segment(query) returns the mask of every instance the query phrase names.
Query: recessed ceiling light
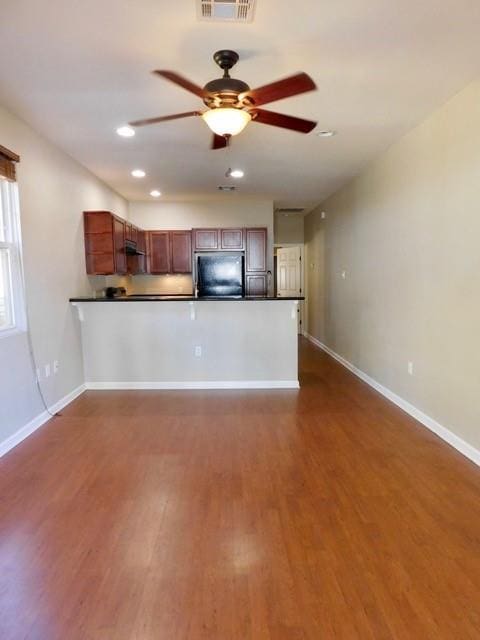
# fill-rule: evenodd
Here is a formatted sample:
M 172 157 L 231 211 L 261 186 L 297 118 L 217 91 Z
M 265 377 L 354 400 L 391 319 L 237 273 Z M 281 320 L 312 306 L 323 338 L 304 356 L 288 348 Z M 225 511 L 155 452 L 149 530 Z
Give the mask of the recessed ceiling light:
M 128 126 L 123 126 L 118 128 L 117 127 L 116 133 L 117 131 L 117 134 L 123 137 L 131 137 L 135 135 L 135 131 L 132 127 Z
M 324 131 L 319 131 L 317 134 L 317 136 L 322 137 L 329 138 L 327 137 L 332 137 L 336 135 L 336 131 L 332 130 L 322 130 Z
M 240 178 L 244 177 L 244 171 L 240 169 L 233 169 L 229 168 L 225 175 L 228 177 L 236 178 Z
M 150 193 L 151 196 L 156 198 L 161 196 L 161 192 L 160 191 L 155 189 L 156 190 L 152 190 Z
M 144 171 L 140 169 L 136 169 L 131 172 L 132 177 L 141 178 L 145 177 L 146 174 L 145 171 Z

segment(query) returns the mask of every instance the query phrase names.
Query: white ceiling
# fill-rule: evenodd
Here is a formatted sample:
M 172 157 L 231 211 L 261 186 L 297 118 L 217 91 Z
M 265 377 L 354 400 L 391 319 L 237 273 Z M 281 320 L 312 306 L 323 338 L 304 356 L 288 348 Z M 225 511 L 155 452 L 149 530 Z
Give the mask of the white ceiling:
M 339 187 L 370 160 L 480 73 L 480 3 L 476 0 L 258 0 L 253 24 L 198 23 L 194 0 L 18 0 L 2 4 L 0 16 L 0 100 L 129 200 L 149 200 L 148 191 L 157 186 L 168 200 L 204 199 L 215 194 L 229 165 L 243 168 L 247 176 L 238 184 L 241 194 L 274 199 L 278 206 L 313 206 Z M 200 85 L 219 75 L 211 55 L 220 48 L 234 48 L 242 58 L 232 73 L 255 87 L 300 71 L 308 72 L 318 84 L 318 91 L 268 105 L 270 109 L 319 121 L 318 129 L 337 129 L 338 135 L 330 140 L 253 123 L 234 140 L 230 151 L 209 151 L 210 133 L 201 119 L 180 120 L 142 128 L 133 139 L 118 138 L 114 129 L 129 120 L 191 110 L 202 105 L 195 96 L 149 73 L 154 68 L 174 69 Z M 130 176 L 131 168 L 145 168 L 148 177 L 139 181 Z

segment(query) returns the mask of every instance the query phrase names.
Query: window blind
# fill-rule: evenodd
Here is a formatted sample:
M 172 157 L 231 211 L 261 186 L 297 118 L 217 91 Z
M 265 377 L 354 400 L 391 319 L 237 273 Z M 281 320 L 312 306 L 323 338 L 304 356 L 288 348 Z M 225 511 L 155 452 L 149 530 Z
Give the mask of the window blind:
M 8 149 L 0 145 L 0 178 L 3 177 L 10 181 L 16 181 L 16 176 L 15 163 L 20 162 L 20 157 L 16 154 Z

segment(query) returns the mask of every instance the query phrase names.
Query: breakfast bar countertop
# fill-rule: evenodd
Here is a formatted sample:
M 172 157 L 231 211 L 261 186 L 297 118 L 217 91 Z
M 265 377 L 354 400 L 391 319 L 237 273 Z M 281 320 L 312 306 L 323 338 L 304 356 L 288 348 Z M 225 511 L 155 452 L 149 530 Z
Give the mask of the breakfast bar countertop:
M 168 295 L 144 294 L 136 295 L 132 295 L 113 297 L 72 297 L 69 301 L 73 303 L 80 302 L 151 302 L 174 301 L 192 302 L 213 301 L 289 301 L 302 301 L 306 298 L 302 296 L 290 297 L 266 296 L 262 297 L 256 296 L 251 296 L 237 297 L 233 296 L 203 297 L 197 297 L 190 295 Z

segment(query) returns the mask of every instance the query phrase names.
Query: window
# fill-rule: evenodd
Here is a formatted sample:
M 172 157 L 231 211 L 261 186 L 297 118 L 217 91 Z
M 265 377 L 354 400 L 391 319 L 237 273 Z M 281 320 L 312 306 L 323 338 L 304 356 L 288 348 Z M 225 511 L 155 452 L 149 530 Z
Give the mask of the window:
M 0 177 L 0 337 L 25 329 L 23 291 L 20 258 L 20 232 L 17 184 Z

